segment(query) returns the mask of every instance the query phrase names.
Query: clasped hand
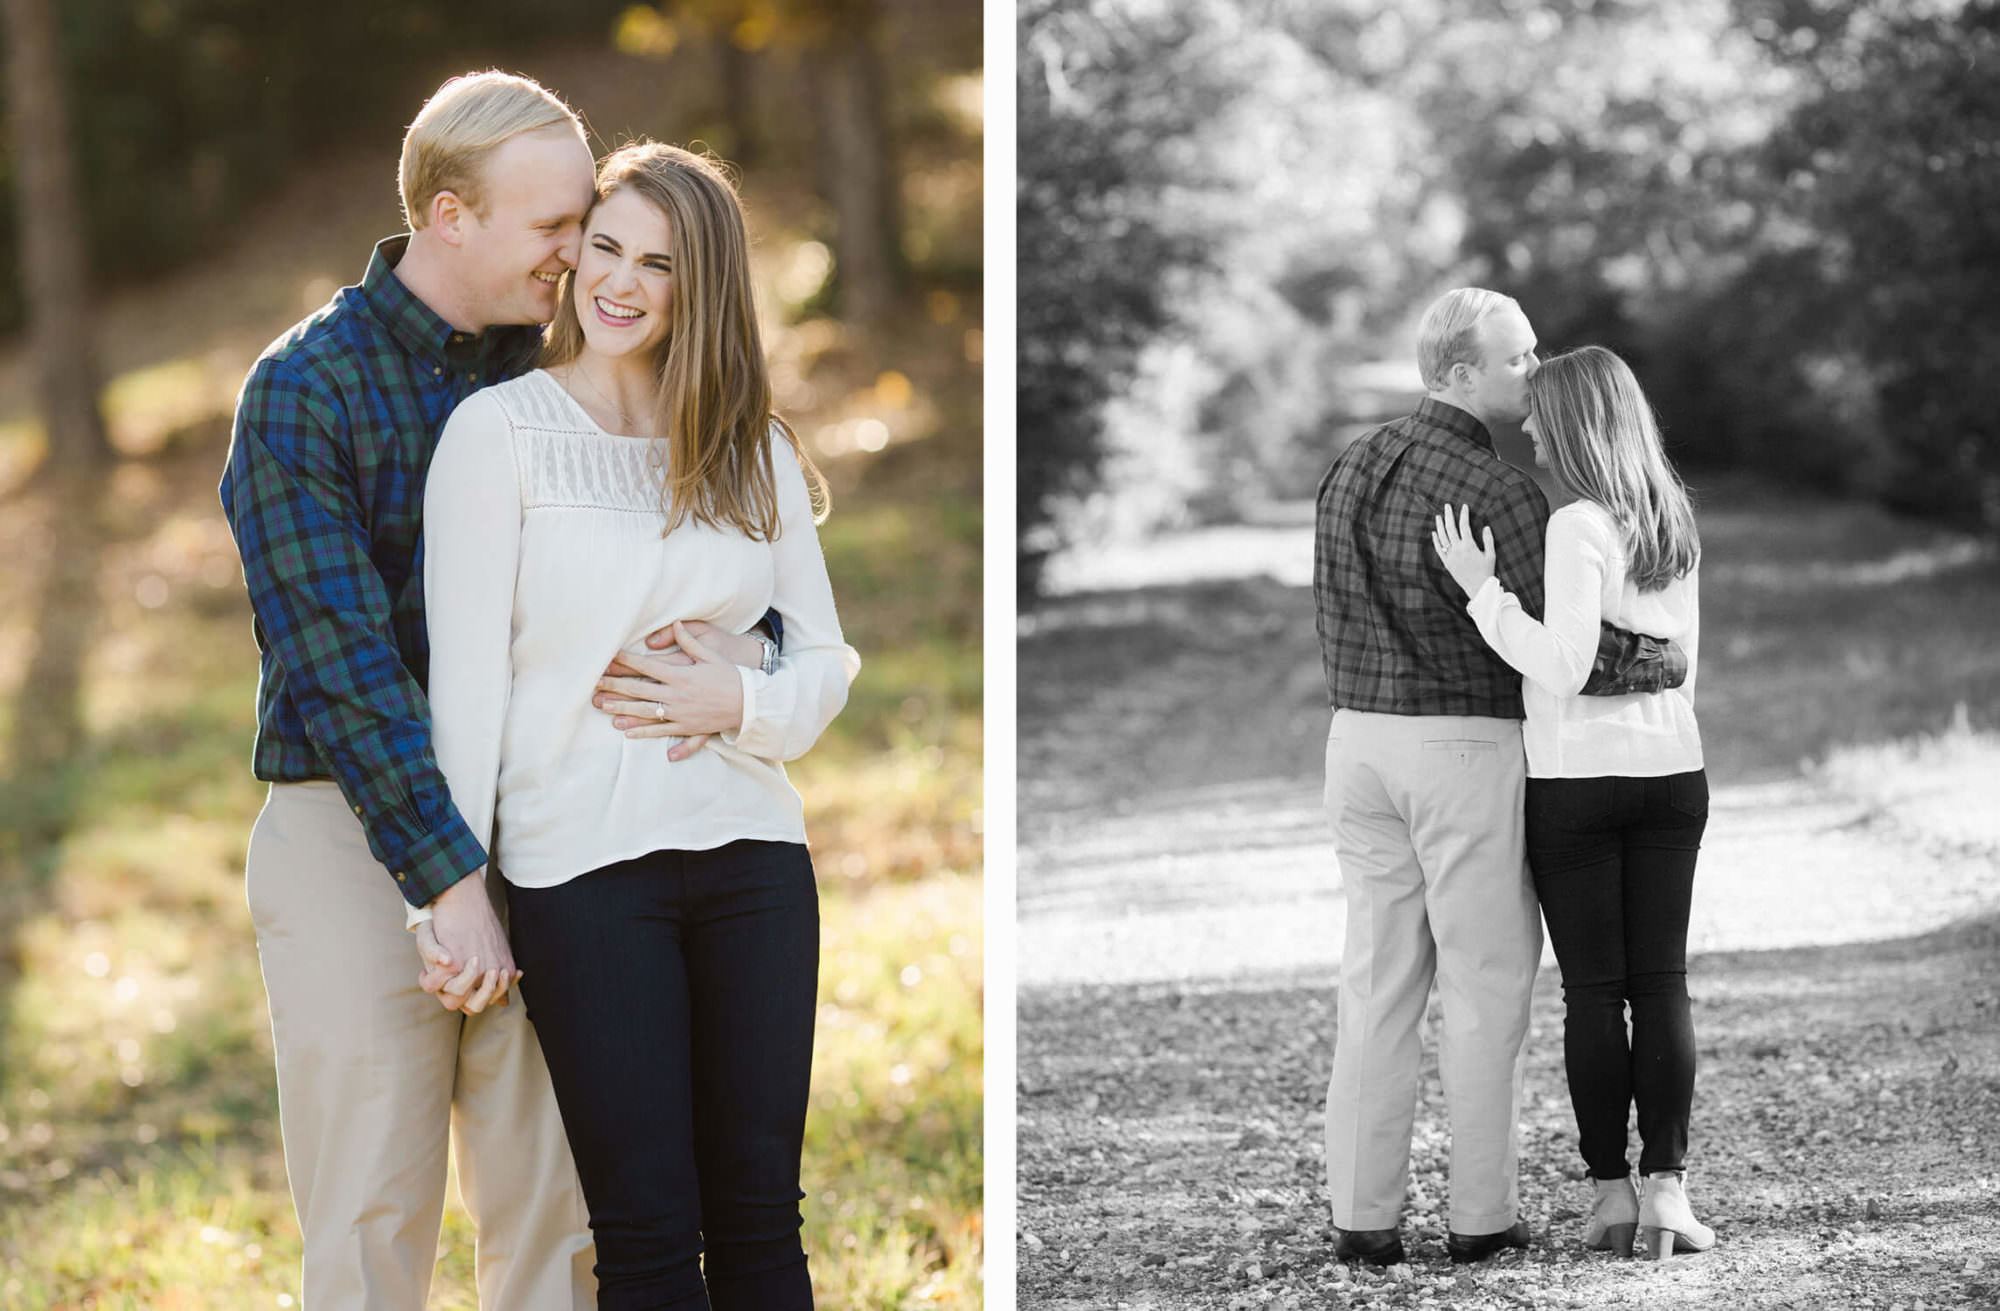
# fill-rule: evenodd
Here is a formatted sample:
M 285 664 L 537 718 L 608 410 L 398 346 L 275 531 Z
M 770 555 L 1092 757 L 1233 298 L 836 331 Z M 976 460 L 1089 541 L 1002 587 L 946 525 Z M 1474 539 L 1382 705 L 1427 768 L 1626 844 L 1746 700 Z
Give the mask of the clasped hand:
M 414 933 L 422 967 L 418 981 L 423 990 L 435 996 L 444 1008 L 477 1015 L 488 1006 L 500 1007 L 508 1004 L 508 990 L 520 979 L 505 932 L 489 899 L 482 875 L 475 872 L 450 887 L 432 903 L 433 918 L 418 925 Z
M 1483 530 L 1483 545 L 1474 541 L 1470 521 L 1470 505 L 1458 507 L 1456 522 L 1450 505 L 1434 518 L 1432 542 L 1446 569 L 1469 598 L 1486 582 L 1495 575 L 1496 551 L 1492 527 L 1488 525 Z
M 648 638 L 649 651 L 621 651 L 598 682 L 592 704 L 613 716 L 613 725 L 631 738 L 678 736 L 687 739 L 670 750 L 668 758 L 679 762 L 701 748 L 712 734 L 741 727 L 744 699 L 736 664 L 756 664 L 757 645 L 752 638 L 730 634 L 705 623 L 678 621 Z M 739 649 L 747 642 L 752 650 Z

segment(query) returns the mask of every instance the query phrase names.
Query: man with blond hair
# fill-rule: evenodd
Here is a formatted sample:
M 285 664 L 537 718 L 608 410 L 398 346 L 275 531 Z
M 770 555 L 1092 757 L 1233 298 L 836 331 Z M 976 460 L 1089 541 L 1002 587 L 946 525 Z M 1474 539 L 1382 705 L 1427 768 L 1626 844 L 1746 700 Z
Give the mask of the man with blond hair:
M 596 1302 L 588 1219 L 540 1050 L 522 1009 L 505 1005 L 517 973 L 486 868 L 488 834 L 470 831 L 433 758 L 425 689 L 428 655 L 419 546 L 424 480 L 444 420 L 471 391 L 527 370 L 556 306 L 561 273 L 574 267 L 593 184 L 593 158 L 577 115 L 527 78 L 485 72 L 446 82 L 408 128 L 399 173 L 408 232 L 379 242 L 363 278 L 273 343 L 252 368 L 239 399 L 221 497 L 244 564 L 261 661 L 254 773 L 272 786 L 249 843 L 246 884 L 272 1016 L 283 1143 L 304 1245 L 303 1302 L 313 1311 L 424 1306 L 435 1261 L 450 1139 L 456 1137 L 461 1192 L 478 1228 L 477 1284 L 488 1311 L 581 1311 Z
M 1400 1230 L 1422 1053 L 1420 1027 L 1433 981 L 1443 1003 L 1439 1066 L 1451 1129 L 1447 1253 L 1454 1262 L 1474 1262 L 1529 1240 L 1518 1206 L 1516 1129 L 1522 1048 L 1541 945 L 1540 918 L 1525 856 L 1521 679 L 1483 640 L 1431 544 L 1432 519 L 1445 505 L 1464 506 L 1497 540 L 1500 580 L 1532 616 L 1541 613 L 1547 499 L 1532 478 L 1495 455 L 1492 429 L 1528 417 L 1528 382 L 1538 365 L 1535 333 L 1516 301 L 1493 291 L 1461 287 L 1431 304 L 1418 327 L 1418 358 L 1426 394 L 1413 414 L 1364 434 L 1338 457 L 1318 488 L 1314 600 L 1332 713 L 1325 784 L 1347 909 L 1335 1048 L 1326 1106 L 1326 1165 L 1338 1258 L 1391 1266 L 1405 1259 Z M 1675 680 L 1674 656 L 1654 639 L 1608 628 L 1586 695 L 1655 691 Z

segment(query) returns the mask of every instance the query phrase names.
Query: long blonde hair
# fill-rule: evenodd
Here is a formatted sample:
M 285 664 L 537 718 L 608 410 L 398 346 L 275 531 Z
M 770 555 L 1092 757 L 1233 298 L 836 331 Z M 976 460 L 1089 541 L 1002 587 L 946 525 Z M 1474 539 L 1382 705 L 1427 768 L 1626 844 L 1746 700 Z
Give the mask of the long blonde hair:
M 1693 509 L 1685 486 L 1666 457 L 1657 419 L 1630 367 L 1616 354 L 1603 347 L 1585 346 L 1545 361 L 1531 377 L 1529 387 L 1533 415 L 1553 474 L 1566 489 L 1607 509 L 1620 529 L 1628 560 L 1628 576 L 1641 592 L 1657 591 L 1691 571 L 1699 561 L 1700 547 Z
M 812 497 L 815 523 L 826 516 L 825 482 L 786 421 L 777 415 L 755 309 L 744 220 L 735 188 L 717 160 L 663 143 L 636 142 L 611 153 L 598 168 L 595 203 L 627 187 L 653 204 L 667 219 L 671 242 L 673 287 L 666 331 L 652 353 L 658 387 L 655 448 L 668 533 L 689 518 L 710 527 L 739 530 L 754 540 L 775 540 L 779 527 L 770 438 L 775 426 L 794 447 Z M 567 273 L 541 356 L 543 368 L 572 364 L 586 344 L 574 301 L 574 273 Z

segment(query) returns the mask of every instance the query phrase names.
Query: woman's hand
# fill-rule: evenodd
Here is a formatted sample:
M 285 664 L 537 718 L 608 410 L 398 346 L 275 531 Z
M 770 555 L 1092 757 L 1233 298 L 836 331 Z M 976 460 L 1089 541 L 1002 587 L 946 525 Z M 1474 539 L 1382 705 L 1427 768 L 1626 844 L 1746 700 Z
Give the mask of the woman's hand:
M 506 1006 L 509 988 L 522 977 L 515 964 L 505 930 L 492 907 L 482 870 L 457 881 L 430 904 L 434 917 L 415 926 L 416 944 L 422 966 L 418 984 L 448 1009 L 477 1014 L 488 1006 Z
M 1489 524 L 1483 531 L 1483 545 L 1473 542 L 1469 505 L 1458 507 L 1458 518 L 1454 521 L 1452 506 L 1448 506 L 1434 519 L 1433 544 L 1447 570 L 1469 598 L 1486 582 L 1495 575 L 1496 550 L 1492 528 Z
M 741 728 L 743 708 L 742 689 L 736 666 L 698 638 L 686 623 L 673 624 L 675 654 L 622 651 L 617 660 L 640 677 L 605 676 L 599 680 L 592 704 L 614 716 L 613 725 L 632 738 L 679 736 L 689 739 L 670 751 L 670 760 L 683 760 L 702 747 L 710 734 Z M 693 664 L 677 662 L 674 655 L 692 658 Z

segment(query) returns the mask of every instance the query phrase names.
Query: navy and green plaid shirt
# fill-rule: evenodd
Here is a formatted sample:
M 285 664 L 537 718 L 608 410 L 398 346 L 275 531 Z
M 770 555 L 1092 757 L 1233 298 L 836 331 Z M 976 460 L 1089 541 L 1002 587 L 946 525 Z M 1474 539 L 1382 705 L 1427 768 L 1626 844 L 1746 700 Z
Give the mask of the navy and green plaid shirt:
M 1315 597 L 1325 676 L 1333 707 L 1405 715 L 1470 715 L 1519 719 L 1524 716 L 1520 676 L 1485 643 L 1467 610 L 1464 597 L 1432 547 L 1433 518 L 1445 505 L 1470 505 L 1474 535 L 1489 524 L 1494 532 L 1499 580 L 1532 617 L 1542 612 L 1547 499 L 1532 477 L 1497 457 L 1488 430 L 1470 412 L 1426 397 L 1413 414 L 1362 435 L 1336 460 L 1317 490 Z
M 1430 544 L 1434 516 L 1446 506 L 1471 506 L 1473 532 L 1493 526 L 1498 579 L 1533 618 L 1542 611 L 1547 499 L 1532 477 L 1498 457 L 1486 427 L 1465 410 L 1425 397 L 1414 414 L 1363 434 L 1335 461 L 1318 489 L 1315 548 L 1315 600 L 1326 682 L 1333 707 L 1394 714 L 1524 718 L 1519 675 L 1486 644 L 1470 618 L 1462 594 Z M 1687 658 L 1678 644 L 1603 623 L 1594 663 L 1581 694 L 1593 697 L 1656 693 L 1686 681 Z
M 428 665 L 420 543 L 425 476 L 442 427 L 455 406 L 476 389 L 524 373 L 540 348 L 540 328 L 504 325 L 476 335 L 457 332 L 404 287 L 392 272 L 407 243 L 406 235 L 379 242 L 360 285 L 340 290 L 327 305 L 278 339 L 253 366 L 240 396 L 220 496 L 243 560 L 261 661 L 254 773 L 272 783 L 333 778 L 361 819 L 371 848 L 412 904 L 422 905 L 487 861 L 482 844 L 459 815 L 434 758 L 425 688 Z

